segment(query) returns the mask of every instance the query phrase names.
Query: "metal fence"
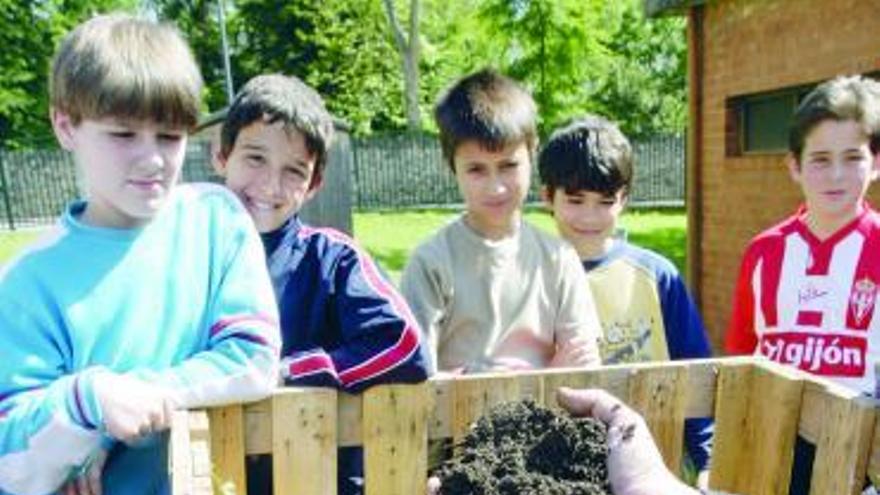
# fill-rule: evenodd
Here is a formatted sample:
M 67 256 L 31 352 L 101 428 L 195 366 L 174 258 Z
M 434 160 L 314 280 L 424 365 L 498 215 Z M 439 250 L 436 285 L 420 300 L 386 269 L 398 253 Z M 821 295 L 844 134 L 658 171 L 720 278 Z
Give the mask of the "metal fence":
M 357 139 L 353 143 L 356 206 L 361 209 L 399 208 L 454 204 L 461 201 L 454 179 L 442 155 L 437 137 L 425 134 L 394 134 Z M 637 206 L 680 206 L 684 205 L 685 185 L 685 141 L 683 135 L 660 135 L 635 142 L 636 171 L 630 204 Z M 528 201 L 537 201 L 538 182 L 535 174 Z
M 351 204 L 360 209 L 387 209 L 457 204 L 461 201 L 454 179 L 442 157 L 437 137 L 425 134 L 398 134 L 364 138 L 352 138 L 350 144 L 335 147 L 346 157 L 336 157 L 333 163 L 351 163 Z M 13 229 L 50 223 L 59 215 L 68 202 L 80 195 L 75 165 L 67 153 L 59 150 L 37 150 L 33 151 L 0 151 L 0 228 Z M 637 164 L 634 188 L 630 203 L 639 206 L 683 205 L 685 146 L 682 136 L 659 136 L 634 143 Z M 183 181 L 217 181 L 210 163 L 210 144 L 205 141 L 192 141 L 189 146 L 183 171 Z M 537 179 L 528 199 L 537 201 Z M 333 191 L 323 191 L 325 196 Z

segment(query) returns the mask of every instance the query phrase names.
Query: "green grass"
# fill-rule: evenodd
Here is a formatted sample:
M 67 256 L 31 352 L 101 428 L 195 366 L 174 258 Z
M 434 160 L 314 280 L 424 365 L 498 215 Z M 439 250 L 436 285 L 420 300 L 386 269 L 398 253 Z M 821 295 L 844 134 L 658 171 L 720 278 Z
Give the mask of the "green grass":
M 354 231 L 359 241 L 384 268 L 394 280 L 398 280 L 412 249 L 457 215 L 459 211 L 446 209 L 356 212 L 354 216 Z M 622 218 L 622 226 L 627 231 L 629 240 L 638 245 L 657 251 L 670 259 L 682 272 L 685 263 L 686 245 L 686 221 L 684 210 L 665 209 L 661 210 L 629 210 Z M 0 232 L 0 264 L 4 263 L 40 233 L 36 230 Z M 542 209 L 529 209 L 526 214 L 527 220 L 547 232 L 556 233 L 552 217 Z
M 359 212 L 354 215 L 354 231 L 359 241 L 384 268 L 394 280 L 398 279 L 412 249 L 459 213 L 453 210 L 437 209 L 372 212 Z M 628 210 L 621 219 L 621 225 L 627 232 L 629 240 L 635 244 L 654 250 L 667 257 L 683 272 L 686 252 L 686 217 L 683 209 L 664 209 L 660 210 Z M 527 210 L 526 219 L 543 230 L 555 234 L 555 226 L 552 218 L 545 210 L 537 208 Z
M 25 230 L 21 231 L 0 231 L 0 266 L 11 258 L 26 245 L 31 242 L 40 234 L 40 230 Z

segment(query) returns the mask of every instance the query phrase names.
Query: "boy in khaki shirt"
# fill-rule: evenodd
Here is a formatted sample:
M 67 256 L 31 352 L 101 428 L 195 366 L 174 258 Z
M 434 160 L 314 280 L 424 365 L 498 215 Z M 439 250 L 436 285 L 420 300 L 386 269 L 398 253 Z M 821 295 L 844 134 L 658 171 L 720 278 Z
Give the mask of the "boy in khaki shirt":
M 574 249 L 522 221 L 522 205 L 528 191 L 537 140 L 535 104 L 530 95 L 515 82 L 489 69 L 462 78 L 441 98 L 434 111 L 443 151 L 456 178 L 467 211 L 416 249 L 402 276 L 402 291 L 422 328 L 434 371 L 457 373 L 489 370 L 587 366 L 600 364 L 597 340 L 601 330 L 581 266 Z

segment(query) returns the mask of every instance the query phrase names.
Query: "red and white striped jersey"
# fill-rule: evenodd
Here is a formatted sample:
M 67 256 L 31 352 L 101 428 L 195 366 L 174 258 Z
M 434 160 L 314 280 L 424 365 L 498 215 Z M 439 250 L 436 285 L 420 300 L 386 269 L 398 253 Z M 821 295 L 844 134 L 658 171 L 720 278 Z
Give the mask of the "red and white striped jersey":
M 832 379 L 847 386 L 872 394 L 875 390 L 874 364 L 880 357 L 880 319 L 876 306 L 880 276 L 880 216 L 866 204 L 861 215 L 830 237 L 820 241 L 803 222 L 803 209 L 782 223 L 762 233 L 751 242 L 744 257 L 736 289 L 732 315 L 726 337 L 726 347 L 729 352 L 740 354 L 754 353 L 764 355 L 775 361 L 796 366 L 803 370 Z

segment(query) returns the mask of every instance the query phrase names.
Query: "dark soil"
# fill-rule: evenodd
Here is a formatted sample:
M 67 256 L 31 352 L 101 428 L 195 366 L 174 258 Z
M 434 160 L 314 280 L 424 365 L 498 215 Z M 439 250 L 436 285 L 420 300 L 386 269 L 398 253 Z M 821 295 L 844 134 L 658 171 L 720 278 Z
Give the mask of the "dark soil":
M 439 467 L 435 474 L 441 479 L 441 495 L 611 495 L 606 463 L 607 455 L 606 426 L 591 418 L 572 418 L 539 405 L 532 401 L 506 403 L 495 408 L 479 420 L 456 449 L 454 457 Z

